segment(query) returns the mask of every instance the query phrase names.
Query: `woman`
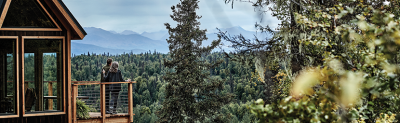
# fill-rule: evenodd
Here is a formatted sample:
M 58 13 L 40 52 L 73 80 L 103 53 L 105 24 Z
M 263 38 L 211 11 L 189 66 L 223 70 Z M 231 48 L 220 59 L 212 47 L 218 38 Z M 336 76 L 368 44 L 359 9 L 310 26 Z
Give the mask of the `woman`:
M 111 67 L 106 75 L 105 76 L 105 72 L 103 69 L 103 74 L 105 82 L 126 82 L 126 81 L 130 82 L 131 80 L 132 79 L 124 80 L 123 79 L 122 74 L 120 70 L 118 70 L 118 62 L 113 62 L 111 65 Z M 119 92 L 121 89 L 121 84 L 112 84 L 108 87 L 110 88 L 105 90 L 109 90 L 111 94 L 111 99 L 109 99 L 109 110 L 105 112 L 108 114 L 117 114 L 116 110 L 118 97 Z

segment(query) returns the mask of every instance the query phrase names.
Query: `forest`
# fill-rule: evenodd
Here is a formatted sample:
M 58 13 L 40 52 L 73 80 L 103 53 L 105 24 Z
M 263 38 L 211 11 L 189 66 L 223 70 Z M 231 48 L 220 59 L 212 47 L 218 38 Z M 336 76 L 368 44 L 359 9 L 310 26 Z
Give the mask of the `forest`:
M 169 31 L 170 36 L 167 40 L 170 50 L 169 54 L 160 54 L 155 51 L 138 54 L 126 53 L 118 55 L 102 54 L 83 54 L 72 57 L 72 81 L 99 81 L 99 73 L 107 58 L 112 58 L 120 63 L 120 68 L 125 78 L 131 78 L 139 83 L 134 84 L 135 122 L 228 122 L 239 123 L 258 122 L 262 123 L 271 122 L 398 122 L 400 115 L 400 79 L 399 72 L 400 20 L 399 1 L 395 0 L 270 0 L 245 1 L 223 0 L 227 4 L 231 4 L 234 10 L 234 4 L 249 4 L 262 14 L 270 13 L 280 21 L 277 27 L 273 29 L 260 23 L 255 23 L 255 27 L 262 33 L 273 35 L 273 37 L 262 39 L 255 37 L 251 39 L 245 38 L 241 35 L 231 35 L 227 32 L 219 31 L 219 38 L 206 47 L 201 47 L 202 41 L 206 40 L 205 31 L 199 28 L 201 16 L 196 14 L 196 9 L 199 9 L 198 0 L 182 0 L 178 4 L 171 7 L 173 13 L 171 17 L 178 25 L 164 24 Z M 232 52 L 221 51 L 212 53 L 211 51 L 221 45 L 221 40 L 229 41 L 236 51 Z
M 162 60 L 171 58 L 166 54 L 162 54 L 155 51 L 149 51 L 141 54 L 126 53 L 118 55 L 102 54 L 85 54 L 75 55 L 71 58 L 72 70 L 72 81 L 100 81 L 100 73 L 108 58 L 111 58 L 119 63 L 119 69 L 122 73 L 125 80 L 129 78 L 137 82 L 133 89 L 135 113 L 134 120 L 139 123 L 148 122 L 154 122 L 158 120 L 156 112 L 160 110 L 162 102 L 164 101 L 165 97 L 164 91 L 167 82 L 162 77 L 169 71 L 174 71 L 165 67 L 164 66 Z M 221 52 L 216 52 L 202 58 L 209 62 L 220 60 L 225 61 L 219 66 L 208 70 L 210 76 L 219 79 L 224 80 L 224 89 L 218 93 L 233 93 L 236 95 L 235 100 L 221 108 L 221 112 L 217 116 L 230 116 L 233 122 L 254 122 L 258 119 L 253 115 L 247 107 L 248 106 L 257 99 L 265 97 L 263 92 L 263 86 L 257 86 L 258 84 L 262 85 L 262 83 L 255 78 L 256 74 L 254 73 L 255 69 L 255 65 L 242 64 L 239 62 L 232 61 Z M 85 88 L 81 85 L 80 88 L 79 93 Z M 205 121 L 212 122 L 213 118 L 210 118 Z M 125 83 L 121 86 L 127 86 Z

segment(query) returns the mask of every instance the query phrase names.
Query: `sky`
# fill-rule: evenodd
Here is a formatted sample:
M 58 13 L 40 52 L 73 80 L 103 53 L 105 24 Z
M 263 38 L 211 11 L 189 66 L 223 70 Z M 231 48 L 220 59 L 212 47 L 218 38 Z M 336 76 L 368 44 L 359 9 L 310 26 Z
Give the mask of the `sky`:
M 66 5 L 82 27 L 96 27 L 111 31 L 121 32 L 125 30 L 131 30 L 138 33 L 147 32 L 153 32 L 165 30 L 164 23 L 170 23 L 173 28 L 176 23 L 169 17 L 172 13 L 171 6 L 181 2 L 178 0 L 62 0 Z M 254 25 L 256 21 L 260 23 L 261 18 L 258 13 L 254 11 L 254 8 L 248 3 L 235 2 L 232 10 L 231 4 L 225 4 L 225 0 L 200 0 L 199 5 L 199 9 L 195 12 L 203 17 L 199 20 L 201 24 L 199 28 L 203 29 L 212 30 L 216 28 L 228 28 L 236 26 L 239 26 L 246 30 L 255 31 Z M 270 27 L 275 28 L 279 22 L 279 21 L 268 13 L 264 15 L 261 23 L 265 25 L 269 25 Z

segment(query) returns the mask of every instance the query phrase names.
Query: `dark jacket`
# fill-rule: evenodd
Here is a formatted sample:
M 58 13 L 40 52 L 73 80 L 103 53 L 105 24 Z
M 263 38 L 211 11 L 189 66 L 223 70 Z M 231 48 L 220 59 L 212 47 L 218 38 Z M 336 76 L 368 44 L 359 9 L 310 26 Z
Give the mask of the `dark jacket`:
M 105 75 L 107 75 L 109 71 L 110 67 L 109 65 L 106 65 L 102 68 L 104 69 L 106 74 Z M 101 82 L 106 82 L 104 79 L 104 74 L 103 74 L 101 70 Z M 106 86 L 107 88 L 107 85 Z
M 122 73 L 119 69 L 118 71 L 114 73 L 115 72 L 108 72 L 108 74 L 104 75 L 104 80 L 107 82 L 125 82 L 125 81 L 122 76 Z M 110 92 L 111 91 L 120 91 L 121 89 L 121 84 L 113 84 L 109 85 Z

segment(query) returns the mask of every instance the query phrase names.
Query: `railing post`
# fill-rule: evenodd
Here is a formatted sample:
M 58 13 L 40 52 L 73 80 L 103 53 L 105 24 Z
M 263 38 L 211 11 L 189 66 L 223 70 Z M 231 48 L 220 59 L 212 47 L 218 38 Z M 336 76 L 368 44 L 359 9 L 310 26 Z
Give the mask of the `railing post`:
M 132 83 L 128 83 L 128 108 L 129 118 L 129 122 L 132 123 L 133 121 L 133 104 L 132 89 Z
M 100 98 L 101 109 L 102 123 L 105 123 L 106 116 L 105 112 L 106 114 L 105 101 L 105 84 L 100 84 L 101 89 L 100 96 L 101 100 Z
M 73 105 L 72 110 L 73 110 L 72 114 L 73 112 L 72 117 L 72 121 L 73 119 L 72 123 L 77 123 L 76 108 L 76 103 L 78 92 L 78 85 L 73 85 L 72 92 L 72 107 Z
M 53 96 L 53 87 L 52 89 L 53 83 L 52 82 L 48 82 L 48 96 Z M 48 99 L 48 110 L 53 110 L 53 99 Z

